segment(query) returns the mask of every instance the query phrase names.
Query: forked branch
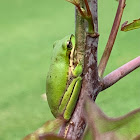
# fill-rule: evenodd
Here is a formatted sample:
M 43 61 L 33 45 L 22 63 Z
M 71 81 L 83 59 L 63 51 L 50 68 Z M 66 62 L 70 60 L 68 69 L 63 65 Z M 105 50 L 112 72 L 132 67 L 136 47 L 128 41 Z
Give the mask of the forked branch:
M 90 96 L 94 101 L 99 91 L 100 86 L 99 83 L 98 78 L 97 59 L 97 54 L 98 40 L 98 36 L 91 36 L 91 34 L 87 34 L 86 37 L 84 45 L 85 50 L 84 61 L 84 68 L 82 78 L 83 78 L 81 91 L 79 97 L 79 99 L 76 106 L 75 111 L 74 111 L 70 121 L 66 124 L 64 124 L 61 128 L 59 135 L 64 137 L 68 139 L 72 139 L 79 140 L 81 139 L 85 129 L 86 125 L 85 119 L 83 115 L 83 108 L 84 100 L 86 95 Z M 91 11 L 92 15 L 92 19 L 96 19 L 93 21 L 95 22 L 94 24 L 96 31 L 97 32 L 98 32 L 97 11 L 97 0 L 89 0 L 88 2 L 92 3 L 91 4 L 91 7 L 94 7 L 94 12 L 92 9 Z M 83 25 L 85 29 L 84 22 L 78 25 L 81 26 Z M 80 3 L 84 2 L 85 6 L 87 1 L 80 0 L 82 2 Z M 77 30 L 80 28 L 76 28 L 76 33 L 80 31 L 81 30 Z M 76 7 L 76 14 L 79 13 Z M 79 38 L 77 40 L 79 43 Z M 80 18 L 78 17 L 76 16 L 76 18 Z M 87 11 L 88 13 L 88 10 Z M 93 84 L 94 83 L 96 84 Z
M 80 2 L 75 0 L 65 0 L 75 5 L 83 18 L 87 20 L 88 24 L 88 33 L 95 35 L 94 34 L 94 25 L 92 17 L 92 13 L 91 13 L 89 5 L 87 0 L 83 0 L 85 4 L 86 10 L 80 6 Z

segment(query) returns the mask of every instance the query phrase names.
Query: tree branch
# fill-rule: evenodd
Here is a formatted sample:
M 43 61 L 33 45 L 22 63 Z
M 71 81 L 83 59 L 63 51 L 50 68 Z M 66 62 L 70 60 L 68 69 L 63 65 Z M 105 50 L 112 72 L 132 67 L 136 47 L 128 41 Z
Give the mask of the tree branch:
M 98 68 L 99 76 L 102 77 L 103 77 L 104 72 L 108 61 L 113 47 L 117 34 L 120 24 L 120 23 L 122 16 L 125 5 L 125 1 L 127 0 L 119 0 L 119 3 L 116 15 L 114 21 L 110 35 L 105 49 L 99 64 Z
M 76 46 L 76 53 L 74 57 L 75 57 L 77 61 L 81 61 L 82 63 L 83 65 L 84 63 L 84 59 L 85 43 L 85 25 L 84 18 L 82 17 L 80 12 L 76 6 L 75 8 L 75 30 Z M 70 120 L 69 122 L 64 124 L 61 128 L 59 134 L 61 136 L 66 137 L 64 138 L 68 138 L 72 139 L 70 138 L 71 136 L 71 131 L 68 132 L 68 127 L 73 124 L 71 122 Z M 84 7 L 84 2 L 83 0 L 79 0 L 81 8 L 82 7 Z M 82 123 L 80 124 L 85 123 L 83 119 L 81 122 Z M 80 128 L 82 132 L 82 130 L 80 127 L 79 130 Z M 75 133 L 74 137 L 76 135 Z M 78 114 L 77 117 L 79 116 Z M 83 130 L 84 132 L 84 129 Z
M 61 128 L 60 135 L 68 139 L 71 139 L 76 140 L 81 139 L 82 136 L 84 132 L 84 130 L 86 126 L 85 117 L 84 119 L 83 112 L 84 96 L 87 95 L 89 96 L 95 101 L 97 95 L 99 91 L 101 86 L 99 84 L 98 77 L 97 58 L 98 37 L 99 36 L 95 36 L 93 37 L 88 34 L 87 33 L 86 38 L 85 52 L 83 76 L 82 86 L 80 94 L 79 99 L 74 112 L 70 121 Z M 96 32 L 98 31 L 97 12 L 97 0 L 89 0 L 90 4 L 90 7 L 91 5 L 92 9 L 90 9 L 94 20 L 94 25 Z M 76 28 L 76 32 L 78 32 L 78 28 Z M 93 9 L 94 7 L 94 11 Z M 78 39 L 77 41 L 79 41 Z
M 83 65 L 84 61 L 83 63 L 84 59 L 85 43 L 85 29 L 86 31 L 85 27 L 84 20 L 81 15 L 77 8 L 75 8 L 75 30 L 76 46 L 76 53 L 74 57 L 75 57 L 78 62 L 81 61 Z M 84 7 L 84 3 L 83 0 L 80 0 L 80 6 Z
M 118 81 L 122 78 L 124 77 L 137 68 L 140 67 L 140 56 L 136 58 L 125 64 L 119 68 L 115 70 L 103 78 L 103 86 L 102 90 L 104 90 L 109 87 L 116 83 Z
M 83 79 L 81 92 L 78 103 L 77 104 L 76 108 L 70 121 L 66 128 L 67 128 L 67 132 L 65 134 L 65 138 L 74 140 L 81 139 L 83 133 L 86 126 L 85 120 L 83 114 L 83 110 L 84 98 L 85 100 L 84 96 L 86 95 L 90 96 L 95 102 L 96 97 L 100 90 L 100 85 L 98 79 L 97 59 L 97 53 L 98 37 L 94 37 L 94 38 L 89 35 L 87 35 L 86 40 L 86 49 L 84 63 Z

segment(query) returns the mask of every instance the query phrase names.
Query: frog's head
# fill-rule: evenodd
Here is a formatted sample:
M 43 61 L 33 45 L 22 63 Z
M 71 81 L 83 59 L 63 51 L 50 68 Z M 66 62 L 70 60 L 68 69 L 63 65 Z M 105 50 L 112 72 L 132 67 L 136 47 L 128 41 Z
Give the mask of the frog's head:
M 75 38 L 73 34 L 68 36 L 67 36 L 61 40 L 59 41 L 62 43 L 61 46 L 63 48 L 61 48 L 63 51 L 63 55 L 68 56 L 70 56 L 71 52 L 75 49 Z
M 75 47 L 75 38 L 73 34 L 69 36 L 66 36 L 66 37 L 62 39 L 62 48 L 67 51 L 70 51 L 74 48 L 72 47 Z
M 75 48 L 75 38 L 73 34 L 66 40 L 66 45 L 63 46 L 67 48 L 64 49 L 67 49 L 69 51 L 70 49 L 70 52 L 73 48 L 74 46 Z
M 75 49 L 75 38 L 73 34 L 68 36 L 67 36 L 64 38 L 55 42 L 53 46 L 54 50 L 55 57 L 60 57 L 58 56 L 65 58 L 63 57 L 68 57 L 66 56 L 70 57 L 71 52 Z
M 75 38 L 73 34 L 71 35 L 66 37 L 66 39 L 62 46 L 64 50 L 66 50 L 67 55 L 71 55 L 70 54 L 73 49 L 75 49 Z

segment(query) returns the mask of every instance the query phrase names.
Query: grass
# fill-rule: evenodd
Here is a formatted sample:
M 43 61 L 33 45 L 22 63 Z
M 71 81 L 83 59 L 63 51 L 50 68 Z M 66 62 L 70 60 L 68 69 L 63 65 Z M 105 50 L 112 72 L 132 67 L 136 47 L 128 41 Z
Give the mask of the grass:
M 40 1 L 34 0 L 7 0 L 3 1 L 0 1 L 0 59 L 1 68 L 0 69 L 0 86 L 1 95 L 0 102 L 0 140 L 8 140 L 10 139 L 19 140 L 29 133 L 35 130 L 48 120 L 53 118 L 50 111 L 47 103 L 41 99 L 41 95 L 45 92 L 45 83 L 52 50 L 52 45 L 54 41 L 74 32 L 74 7 L 70 4 L 61 0 L 44 0 Z M 102 108 L 104 112 L 110 116 L 120 116 L 136 108 L 140 107 L 140 93 L 139 95 L 140 88 L 139 84 L 140 82 L 140 69 L 137 69 L 129 75 L 113 86 L 99 94 L 97 101 L 98 105 Z M 140 30 L 136 30 L 127 33 L 119 32 L 110 60 L 107 67 L 106 74 L 139 55 L 140 49 L 139 50 L 140 43 L 139 38 Z M 118 2 L 110 0 L 107 2 L 100 0 L 99 3 L 99 31 L 100 35 L 99 50 L 98 54 L 100 58 L 104 48 L 111 28 Z M 122 22 L 139 18 L 139 0 L 136 0 L 135 3 L 128 1 L 123 17 Z

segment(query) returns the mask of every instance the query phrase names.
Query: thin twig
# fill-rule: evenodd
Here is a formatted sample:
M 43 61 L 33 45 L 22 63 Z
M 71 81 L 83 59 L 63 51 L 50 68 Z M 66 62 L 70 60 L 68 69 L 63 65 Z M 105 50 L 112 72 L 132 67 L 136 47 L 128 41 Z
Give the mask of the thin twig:
M 81 15 L 84 17 L 86 16 L 81 9 L 80 4 L 76 4 L 78 5 L 75 5 L 78 9 Z
M 82 16 L 85 17 L 86 17 L 86 16 L 82 10 L 80 6 L 80 2 L 76 2 L 75 0 L 65 0 L 75 5 L 79 11 Z
M 116 83 L 117 82 L 122 78 L 129 74 L 129 73 L 133 71 L 137 68 L 140 67 L 140 56 L 136 58 L 125 64 L 119 68 L 115 70 L 103 78 L 103 86 L 102 90 L 104 90 L 109 87 Z
M 88 22 L 88 26 L 89 32 L 95 33 L 94 32 L 94 20 L 93 20 L 91 11 L 87 0 L 84 0 L 87 11 L 87 19 L 86 19 Z
M 86 1 L 88 0 L 83 0 L 85 1 L 85 5 L 87 10 L 87 13 L 90 17 L 91 15 L 91 13 L 88 2 Z
M 104 72 L 109 58 L 114 44 L 117 34 L 120 24 L 120 23 L 122 16 L 125 5 L 125 1 L 127 0 L 119 0 L 119 3 L 116 15 L 114 21 L 110 35 L 105 49 L 99 64 L 98 68 L 99 76 L 102 77 L 103 77 Z

